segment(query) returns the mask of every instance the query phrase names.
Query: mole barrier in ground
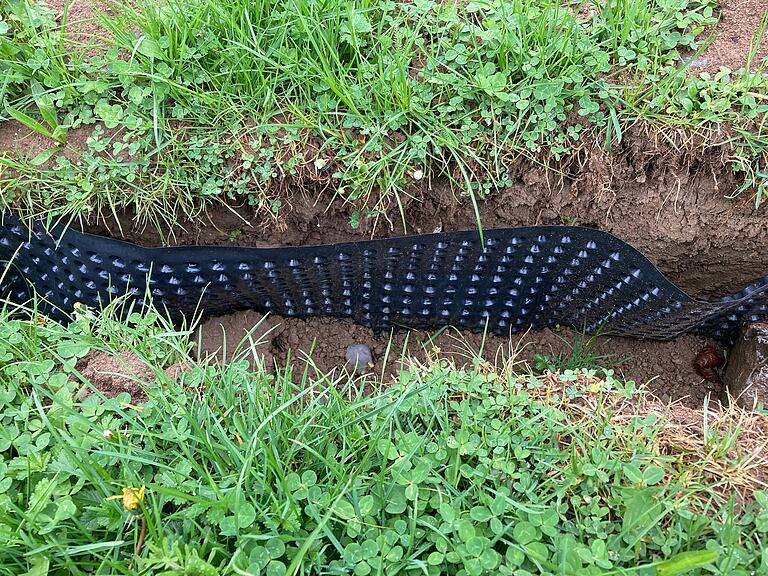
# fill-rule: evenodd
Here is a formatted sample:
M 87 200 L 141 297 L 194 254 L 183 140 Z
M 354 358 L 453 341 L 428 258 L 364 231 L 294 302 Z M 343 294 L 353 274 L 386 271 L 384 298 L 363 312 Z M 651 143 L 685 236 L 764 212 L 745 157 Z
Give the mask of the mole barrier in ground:
M 768 277 L 731 296 L 710 302 L 694 298 L 675 286 L 641 253 L 609 233 L 582 227 L 546 226 L 485 230 L 482 240 L 478 231 L 453 232 L 315 246 L 263 248 L 193 246 L 150 248 L 58 227 L 48 231 L 41 223 L 28 224 L 6 214 L 0 226 L 1 297 L 23 304 L 37 292 L 41 310 L 57 318 L 67 318 L 76 302 L 96 308 L 121 295 L 142 300 L 149 293 L 156 307 L 167 309 L 171 315 L 219 314 L 248 309 L 290 317 L 329 316 L 349 318 L 372 329 L 386 329 L 396 325 L 418 328 L 445 326 L 507 333 L 561 325 L 581 330 L 652 339 L 670 339 L 689 332 L 729 341 L 741 325 L 768 318 Z

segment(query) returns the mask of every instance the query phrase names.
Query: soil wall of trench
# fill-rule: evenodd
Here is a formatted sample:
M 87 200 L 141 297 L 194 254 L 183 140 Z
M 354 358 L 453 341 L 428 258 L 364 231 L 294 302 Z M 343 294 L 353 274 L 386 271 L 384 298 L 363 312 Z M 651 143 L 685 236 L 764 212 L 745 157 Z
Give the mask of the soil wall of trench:
M 755 209 L 754 194 L 748 191 L 732 199 L 744 180 L 735 176 L 718 149 L 682 153 L 638 135 L 607 155 L 596 152 L 584 153 L 559 170 L 544 169 L 537 163 L 518 158 L 509 168 L 515 184 L 492 193 L 478 203 L 483 227 L 489 228 L 558 224 L 592 227 L 608 231 L 641 251 L 669 278 L 688 293 L 707 299 L 733 294 L 768 273 L 768 219 L 764 207 Z M 174 228 L 160 232 L 146 226 L 138 227 L 130 213 L 121 214 L 119 226 L 113 217 L 95 219 L 85 229 L 90 232 L 122 238 L 146 245 L 160 245 L 169 237 L 171 244 L 188 245 L 279 246 L 323 244 L 411 234 L 477 229 L 476 217 L 469 198 L 442 178 L 415 185 L 402 196 L 407 227 L 403 226 L 399 209 L 394 203 L 378 221 L 364 220 L 356 230 L 350 226 L 350 214 L 359 207 L 334 197 L 332 185 L 320 183 L 325 178 L 311 174 L 300 181 L 284 182 L 284 201 L 277 221 L 256 213 L 249 205 L 212 206 L 203 218 L 193 221 L 180 220 Z

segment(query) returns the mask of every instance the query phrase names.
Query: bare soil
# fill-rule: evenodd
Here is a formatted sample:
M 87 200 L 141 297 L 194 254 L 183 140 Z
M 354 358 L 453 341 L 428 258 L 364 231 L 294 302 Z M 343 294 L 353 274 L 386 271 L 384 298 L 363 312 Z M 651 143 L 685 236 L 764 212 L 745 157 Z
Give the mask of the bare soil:
M 131 398 L 130 403 L 138 403 L 146 400 L 144 386 L 155 380 L 155 372 L 134 353 L 124 351 L 117 354 L 113 354 L 103 351 L 91 351 L 78 362 L 76 369 L 85 381 L 89 383 L 108 398 L 113 398 L 123 393 L 128 393 Z M 83 393 L 83 398 L 91 392 L 87 390 Z
M 715 35 L 712 44 L 697 58 L 690 65 L 692 72 L 706 71 L 713 74 L 718 72 L 721 67 L 737 70 L 746 67 L 748 54 L 753 51 L 750 70 L 756 71 L 768 54 L 768 34 L 758 39 L 757 34 L 763 18 L 768 11 L 768 0 L 720 0 L 720 20 L 711 33 Z
M 48 6 L 54 10 L 59 24 L 64 27 L 66 40 L 72 44 L 72 50 L 84 51 L 87 58 L 104 52 L 108 33 L 96 19 L 96 14 L 110 15 L 114 12 L 108 2 L 93 0 L 47 0 Z
M 410 331 L 403 330 L 378 334 L 348 320 L 329 318 L 300 319 L 265 317 L 254 312 L 242 312 L 206 320 L 198 329 L 199 355 L 222 361 L 244 357 L 272 368 L 292 362 L 299 376 L 308 365 L 311 373 L 327 373 L 334 370 L 354 371 L 345 358 L 346 347 L 355 344 L 365 344 L 370 348 L 373 358 L 372 372 L 382 377 L 384 382 L 391 381 L 401 367 L 437 356 L 451 360 L 458 366 L 470 365 L 479 358 L 496 365 L 514 366 L 516 372 L 531 371 L 536 353 L 555 357 L 572 355 L 574 343 L 583 336 L 566 329 L 537 331 L 506 337 L 468 333 L 450 329 L 436 332 Z M 699 377 L 694 370 L 693 363 L 697 353 L 707 342 L 699 337 L 687 336 L 668 342 L 639 341 L 621 338 L 594 338 L 588 342 L 587 351 L 597 364 L 614 369 L 618 377 L 635 381 L 664 402 L 682 399 L 686 405 L 701 407 L 707 395 L 718 397 L 721 391 Z
M 56 141 L 36 132 L 30 130 L 23 125 L 13 120 L 0 122 L 0 156 L 4 153 L 10 153 L 19 158 L 32 158 L 45 151 L 58 146 Z M 93 131 L 93 126 L 82 126 L 67 132 L 67 143 L 61 146 L 57 154 L 75 162 L 81 158 L 83 151 L 87 149 L 87 140 Z M 51 159 L 43 166 L 51 166 L 55 160 Z

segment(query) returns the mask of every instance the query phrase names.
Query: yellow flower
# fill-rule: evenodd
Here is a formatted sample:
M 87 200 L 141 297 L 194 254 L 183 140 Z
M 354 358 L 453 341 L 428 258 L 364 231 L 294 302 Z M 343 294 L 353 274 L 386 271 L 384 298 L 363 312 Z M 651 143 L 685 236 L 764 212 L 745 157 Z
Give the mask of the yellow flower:
M 122 499 L 122 502 L 125 509 L 131 512 L 139 511 L 142 500 L 143 502 L 145 491 L 145 487 L 143 484 L 140 488 L 130 487 L 124 487 L 122 490 L 122 494 L 109 497 L 108 500 Z

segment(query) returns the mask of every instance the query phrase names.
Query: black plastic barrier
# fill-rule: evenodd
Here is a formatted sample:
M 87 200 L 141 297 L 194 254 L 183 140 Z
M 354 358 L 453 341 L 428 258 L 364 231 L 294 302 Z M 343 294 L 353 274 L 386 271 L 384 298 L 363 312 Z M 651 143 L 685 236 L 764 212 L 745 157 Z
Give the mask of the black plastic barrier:
M 552 226 L 486 230 L 482 242 L 477 231 L 434 234 L 319 246 L 268 248 L 203 247 L 147 248 L 116 240 L 60 229 L 48 232 L 38 223 L 31 228 L 6 215 L 0 228 L 0 262 L 4 262 L 0 295 L 20 303 L 31 299 L 34 290 L 42 297 L 48 314 L 66 318 L 76 302 L 97 307 L 122 294 L 141 299 L 149 292 L 155 304 L 177 315 L 201 311 L 206 315 L 250 309 L 291 317 L 324 316 L 348 317 L 377 330 L 397 325 L 426 328 L 448 325 L 475 330 L 487 328 L 499 333 L 562 325 L 592 333 L 599 331 L 644 338 L 667 339 L 686 333 L 701 333 L 722 340 L 730 340 L 740 325 L 768 317 L 768 278 L 718 302 L 705 302 L 687 295 L 668 280 L 640 252 L 608 233 L 580 227 Z

